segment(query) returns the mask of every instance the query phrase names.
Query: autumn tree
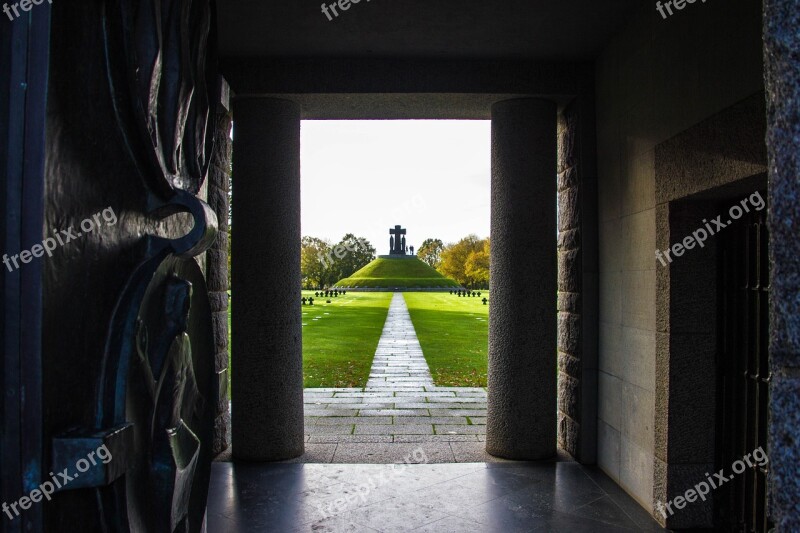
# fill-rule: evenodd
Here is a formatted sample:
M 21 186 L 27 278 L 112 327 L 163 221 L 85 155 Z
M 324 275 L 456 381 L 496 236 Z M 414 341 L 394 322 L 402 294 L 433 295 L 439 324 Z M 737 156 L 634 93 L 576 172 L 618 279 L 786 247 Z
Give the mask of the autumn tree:
M 441 254 L 444 248 L 444 245 L 441 239 L 428 238 L 424 240 L 417 252 L 417 257 L 433 268 L 439 268 L 441 261 Z
M 472 287 L 477 281 L 467 273 L 467 261 L 472 253 L 482 252 L 484 249 L 484 242 L 489 240 L 482 240 L 477 235 L 471 234 L 456 243 L 445 246 L 441 254 L 441 264 L 438 270 L 445 275 L 455 280 L 466 287 Z M 476 263 L 475 267 L 481 266 Z
M 488 238 L 483 241 L 483 249 L 470 252 L 465 263 L 465 277 L 471 280 L 473 284 L 483 288 L 488 288 L 489 281 L 490 253 L 490 242 Z

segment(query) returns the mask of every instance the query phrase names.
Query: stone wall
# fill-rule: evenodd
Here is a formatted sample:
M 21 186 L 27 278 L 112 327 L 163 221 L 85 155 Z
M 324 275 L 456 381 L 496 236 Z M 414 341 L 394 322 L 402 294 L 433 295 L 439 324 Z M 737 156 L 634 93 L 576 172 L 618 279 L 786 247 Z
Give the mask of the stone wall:
M 717 286 L 719 237 L 711 236 L 701 250 L 696 247 L 676 261 L 656 265 L 656 340 L 654 426 L 654 501 L 667 502 L 682 494 L 716 465 L 717 400 L 718 314 Z M 746 195 L 765 187 L 766 151 L 764 140 L 765 114 L 763 93 L 759 92 L 659 145 L 655 148 L 656 245 L 658 250 L 666 250 L 696 230 L 704 219 L 711 220 Z M 668 528 L 713 527 L 713 500 L 690 505 L 669 517 L 657 516 Z
M 593 102 L 586 97 L 579 97 L 564 109 L 559 117 L 558 134 L 558 400 L 558 446 L 583 463 L 594 463 L 596 459 L 597 339 L 597 191 L 594 110 Z
M 228 220 L 232 146 L 231 138 L 232 116 L 227 109 L 218 115 L 215 143 L 215 152 L 209 172 L 208 181 L 208 203 L 215 212 L 219 222 L 218 238 L 206 255 L 207 279 L 211 308 L 213 314 L 214 340 L 216 352 L 215 369 L 218 375 L 220 395 L 214 434 L 213 453 L 218 454 L 226 450 L 230 445 L 229 438 L 230 414 L 228 396 L 228 346 L 229 342 L 228 325 L 229 286 L 228 268 L 229 225 Z
M 760 29 L 761 7 L 757 0 L 698 4 L 665 21 L 651 5 L 644 6 L 628 27 L 607 46 L 596 63 L 597 133 L 599 179 L 599 312 L 598 465 L 648 510 L 653 510 L 655 447 L 656 365 L 656 272 L 657 222 L 655 163 L 655 147 L 707 118 L 763 90 L 761 33 Z M 703 184 L 710 177 L 692 174 L 688 181 Z
M 776 532 L 800 531 L 800 480 L 797 475 L 800 458 L 800 261 L 800 158 L 796 141 L 800 136 L 800 37 L 797 30 L 800 25 L 800 0 L 766 0 L 764 35 L 765 46 L 769 160 L 769 224 L 771 235 L 771 267 L 772 290 L 770 309 L 771 321 L 770 351 L 772 375 L 770 415 L 772 423 L 770 433 L 772 500 L 772 516 L 776 523 Z

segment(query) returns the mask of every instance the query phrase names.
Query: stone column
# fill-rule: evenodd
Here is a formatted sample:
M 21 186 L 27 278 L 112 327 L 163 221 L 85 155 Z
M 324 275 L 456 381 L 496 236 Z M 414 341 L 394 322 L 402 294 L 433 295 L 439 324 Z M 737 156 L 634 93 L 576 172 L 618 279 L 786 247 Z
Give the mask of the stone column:
M 293 458 L 304 453 L 300 253 L 300 107 L 292 101 L 258 97 L 235 99 L 234 104 L 233 190 L 232 241 L 232 444 L 234 457 L 245 460 L 272 461 Z
M 765 0 L 764 7 L 765 71 L 767 99 L 767 138 L 769 165 L 769 220 L 771 257 L 770 336 L 770 354 L 772 377 L 770 388 L 770 423 L 769 448 L 772 498 L 771 509 L 777 532 L 800 531 L 798 467 L 800 460 L 800 296 L 800 238 L 800 160 L 797 144 L 800 132 L 800 34 L 797 30 L 800 19 L 800 0 Z
M 495 456 L 520 460 L 533 460 L 554 456 L 556 452 L 557 274 L 556 207 L 557 108 L 553 102 L 540 99 L 516 99 L 496 103 L 492 108 L 491 258 L 492 270 L 490 282 L 491 300 L 489 347 L 487 452 Z

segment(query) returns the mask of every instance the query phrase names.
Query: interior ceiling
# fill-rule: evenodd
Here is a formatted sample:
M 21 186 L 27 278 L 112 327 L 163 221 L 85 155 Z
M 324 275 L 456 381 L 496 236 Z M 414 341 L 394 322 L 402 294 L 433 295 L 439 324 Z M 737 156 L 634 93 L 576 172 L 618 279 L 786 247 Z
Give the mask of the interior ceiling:
M 220 51 L 222 58 L 268 57 L 324 57 L 471 58 L 512 58 L 542 61 L 569 61 L 594 59 L 613 35 L 625 22 L 632 11 L 642 5 L 641 0 L 361 0 L 331 21 L 321 12 L 322 0 L 218 0 Z M 325 0 L 326 5 L 335 0 Z

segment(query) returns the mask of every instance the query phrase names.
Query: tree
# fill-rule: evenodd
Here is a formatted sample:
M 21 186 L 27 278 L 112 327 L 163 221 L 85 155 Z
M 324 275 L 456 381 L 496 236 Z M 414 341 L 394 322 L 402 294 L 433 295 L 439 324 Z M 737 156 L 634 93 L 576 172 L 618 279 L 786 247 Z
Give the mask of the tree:
M 435 239 L 429 238 L 424 240 L 417 252 L 417 257 L 432 267 L 438 269 L 440 265 L 441 261 L 440 257 L 444 247 L 443 243 L 441 239 Z
M 470 275 L 467 274 L 466 265 L 471 253 L 483 252 L 484 247 L 484 240 L 481 240 L 477 235 L 471 234 L 456 243 L 445 246 L 441 254 L 441 264 L 438 270 L 447 276 L 457 281 L 464 286 L 468 288 L 475 284 L 475 279 Z
M 365 238 L 357 238 L 353 233 L 347 233 L 337 245 L 332 248 L 334 253 L 330 255 L 333 260 L 332 267 L 335 279 L 334 283 L 342 279 L 350 277 L 355 272 L 368 264 L 375 259 L 376 250 Z
M 326 259 L 331 246 L 328 241 L 314 237 L 306 236 L 301 239 L 301 273 L 304 287 L 311 288 L 322 287 L 328 284 L 331 277 L 331 267 L 326 263 Z
M 482 288 L 488 288 L 490 267 L 490 243 L 488 238 L 483 241 L 483 249 L 479 251 L 471 251 L 465 263 L 465 276 L 475 284 Z

